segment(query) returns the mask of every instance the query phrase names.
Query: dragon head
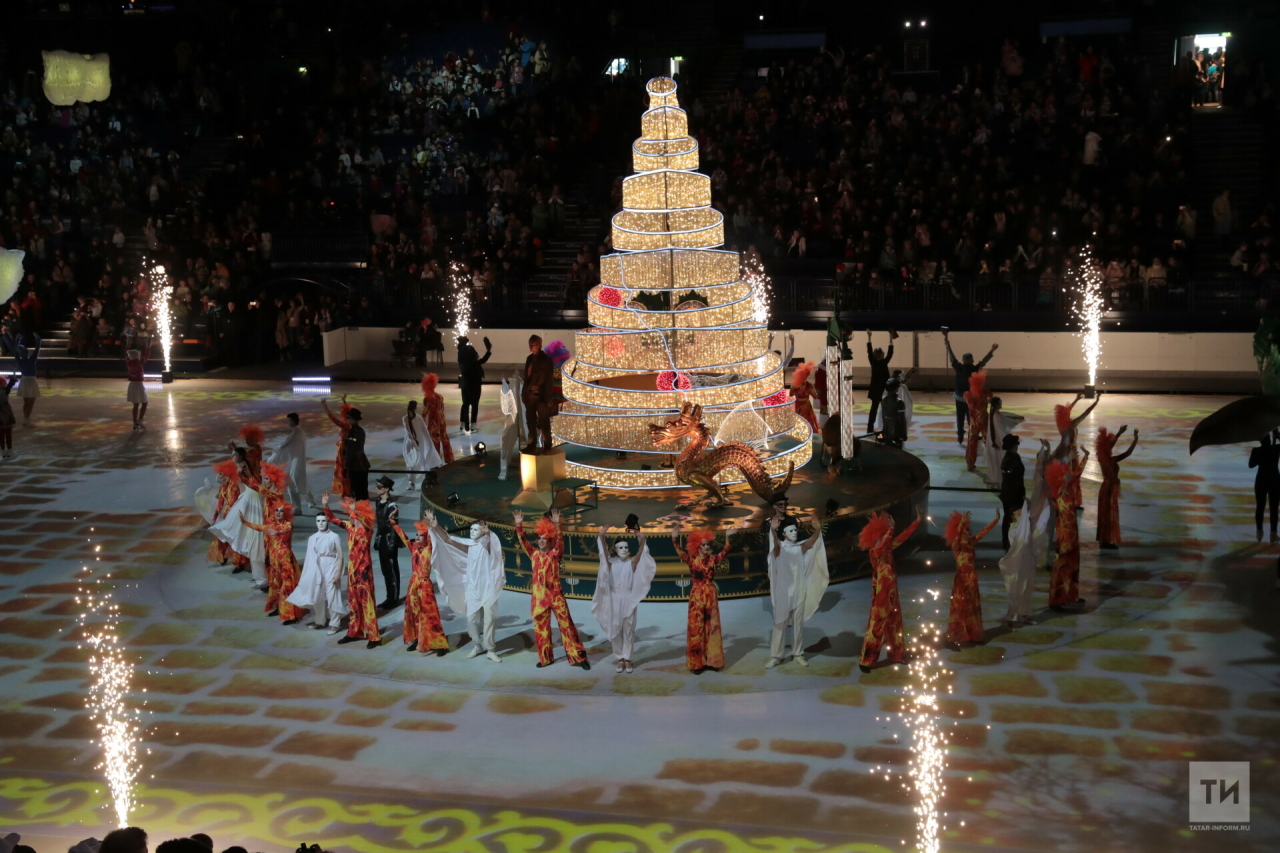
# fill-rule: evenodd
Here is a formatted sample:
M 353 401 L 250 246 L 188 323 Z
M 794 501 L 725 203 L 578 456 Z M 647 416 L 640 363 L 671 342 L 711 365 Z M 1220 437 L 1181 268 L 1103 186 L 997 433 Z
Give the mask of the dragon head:
M 669 421 L 664 425 L 650 424 L 649 429 L 652 443 L 656 446 L 668 445 L 696 431 L 706 429 L 702 422 L 702 407 L 685 401 L 679 416 L 676 420 Z

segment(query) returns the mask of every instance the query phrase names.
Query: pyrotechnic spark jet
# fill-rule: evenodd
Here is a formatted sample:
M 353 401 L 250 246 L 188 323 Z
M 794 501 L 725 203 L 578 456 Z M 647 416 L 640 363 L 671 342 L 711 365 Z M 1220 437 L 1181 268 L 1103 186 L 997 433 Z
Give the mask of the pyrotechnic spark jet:
M 468 335 L 472 318 L 471 283 L 464 273 L 461 264 L 455 262 L 450 265 L 448 277 L 452 292 L 454 339 Z
M 128 816 L 133 807 L 134 785 L 140 769 L 138 758 L 139 727 L 137 710 L 128 702 L 134 665 L 124 655 L 119 629 L 119 606 L 113 601 L 111 592 L 92 592 L 81 586 L 79 601 L 85 608 L 80 617 L 84 645 L 92 652 L 89 659 L 91 683 L 86 703 L 99 734 L 98 742 L 103 752 L 97 769 L 103 772 L 113 801 L 117 826 L 128 826 Z
M 765 325 L 769 323 L 772 298 L 771 285 L 771 280 L 765 271 L 759 258 L 751 252 L 743 255 L 743 280 L 749 285 L 752 296 L 753 314 L 753 319 L 756 323 Z
M 938 806 L 945 790 L 944 774 L 946 759 L 946 737 L 938 725 L 940 680 L 948 672 L 936 653 L 941 640 L 941 627 L 935 622 L 925 622 L 912 643 L 910 669 L 911 680 L 908 688 L 908 704 L 904 719 L 913 732 L 909 773 L 919 801 L 914 810 L 917 816 L 917 848 L 920 853 L 938 853 L 940 825 Z M 939 595 L 938 590 L 927 590 L 935 603 Z M 931 603 L 926 599 L 919 599 L 921 605 Z
M 1091 247 L 1086 244 L 1080 252 L 1079 263 L 1075 273 L 1075 296 L 1073 310 L 1080 325 L 1081 345 L 1089 376 L 1088 385 L 1096 387 L 1098 367 L 1101 353 L 1100 322 L 1105 309 L 1103 294 L 1103 276 L 1093 257 Z
M 155 265 L 149 268 L 147 275 L 151 285 L 152 301 L 151 305 L 162 349 L 165 372 L 171 372 L 172 316 L 170 304 L 173 288 L 170 283 L 164 266 Z

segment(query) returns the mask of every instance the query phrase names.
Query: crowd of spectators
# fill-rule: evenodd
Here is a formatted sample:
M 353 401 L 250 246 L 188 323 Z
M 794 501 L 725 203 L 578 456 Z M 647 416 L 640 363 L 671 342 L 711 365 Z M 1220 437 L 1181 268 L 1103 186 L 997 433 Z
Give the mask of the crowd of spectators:
M 68 853 L 149 853 L 149 835 L 142 827 L 129 826 L 113 830 L 100 839 L 92 837 L 83 840 L 68 849 Z M 212 837 L 203 833 L 196 833 L 188 837 L 168 839 L 156 845 L 155 853 L 212 853 L 216 849 Z M 0 837 L 0 853 L 37 853 L 34 848 L 22 843 L 22 836 L 17 832 Z M 318 845 L 302 844 L 298 853 L 328 853 Z M 225 848 L 221 853 L 247 853 L 246 848 L 237 845 Z
M 755 245 L 766 259 L 822 259 L 849 293 L 846 305 L 915 307 L 927 299 L 932 307 L 1056 309 L 1062 281 L 1078 248 L 1089 241 L 1113 288 L 1107 291 L 1114 308 L 1161 304 L 1184 291 L 1197 219 L 1185 162 L 1192 92 L 1165 69 L 1141 62 L 1124 38 L 1067 41 L 1060 37 L 1023 57 L 1019 45 L 1007 39 L 996 60 L 965 67 L 949 92 L 918 93 L 908 78 L 894 78 L 890 59 L 879 49 L 861 55 L 823 48 L 810 62 L 771 63 L 764 76 L 707 105 L 697 100 L 687 107 L 701 146 L 703 168 L 711 174 L 714 202 L 725 214 L 728 234 L 740 247 Z M 1229 207 L 1213 216 L 1235 234 Z M 1266 216 L 1252 230 L 1270 232 Z

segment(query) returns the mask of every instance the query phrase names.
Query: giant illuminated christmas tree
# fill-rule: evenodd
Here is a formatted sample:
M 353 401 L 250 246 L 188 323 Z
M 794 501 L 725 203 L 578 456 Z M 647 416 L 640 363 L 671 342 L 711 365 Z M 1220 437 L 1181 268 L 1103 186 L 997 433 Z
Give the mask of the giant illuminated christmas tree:
M 661 76 L 646 84 L 651 106 L 642 116 L 642 134 L 632 148 L 634 174 L 623 181 L 623 209 L 611 220 L 614 253 L 601 258 L 601 283 L 588 293 L 589 328 L 576 333 L 576 358 L 563 367 L 563 391 L 567 402 L 553 422 L 555 438 L 568 445 L 568 475 L 588 478 L 613 488 L 668 488 L 681 486 L 672 470 L 659 467 L 664 454 L 652 445 L 648 425 L 674 418 L 685 401 L 702 406 L 703 419 L 718 440 L 750 442 L 772 476 L 784 475 L 791 463 L 800 468 L 811 456 L 810 428 L 795 412 L 784 389 L 784 366 L 779 355 L 771 351 L 767 319 L 750 281 L 744 281 L 739 254 L 715 248 L 724 244 L 723 214 L 712 208 L 710 178 L 696 171 L 699 164 L 698 144 L 688 133 L 686 113 L 678 106 L 675 81 Z M 628 452 L 622 461 L 598 450 Z M 738 472 L 726 470 L 723 482 L 734 482 Z

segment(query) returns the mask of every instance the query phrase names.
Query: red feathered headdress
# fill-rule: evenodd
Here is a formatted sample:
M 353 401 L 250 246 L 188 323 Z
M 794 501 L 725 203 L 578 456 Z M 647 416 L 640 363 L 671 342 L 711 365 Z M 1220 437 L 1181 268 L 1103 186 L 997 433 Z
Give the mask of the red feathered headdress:
M 1101 427 L 1096 438 L 1095 445 L 1097 459 L 1100 464 L 1105 464 L 1111 461 L 1114 448 L 1119 438 L 1119 434 L 1112 434 L 1105 427 Z
M 433 394 L 439 382 L 439 378 L 437 374 L 429 373 L 422 377 L 421 384 L 421 388 L 425 396 L 429 396 Z
M 559 532 L 557 525 L 545 516 L 538 519 L 535 530 L 538 537 L 546 537 L 550 539 L 558 538 Z
M 238 475 L 238 466 L 234 459 L 227 459 L 217 463 L 213 466 L 215 473 L 234 480 Z
M 866 524 L 860 532 L 858 542 L 860 549 L 869 550 L 887 536 L 891 536 L 894 530 L 894 521 L 886 512 L 873 512 L 869 517 Z
M 969 378 L 969 393 L 976 398 L 981 398 L 986 392 L 986 385 L 987 375 L 981 371 L 973 373 Z
M 265 439 L 265 434 L 261 427 L 255 424 L 247 424 L 238 432 L 242 439 L 248 444 L 256 447 L 261 445 Z
M 1045 470 L 1045 474 L 1046 480 L 1049 486 L 1050 494 L 1055 499 L 1061 496 L 1064 484 L 1068 475 L 1070 469 L 1067 463 L 1056 460 L 1049 463 Z
M 704 530 L 696 530 L 688 535 L 688 549 L 691 554 L 696 554 L 703 543 L 714 540 L 715 536 L 713 532 Z
M 360 500 L 356 501 L 349 498 L 343 498 L 343 506 L 353 523 L 357 523 L 367 528 L 373 528 L 376 516 L 376 512 L 369 500 Z
M 968 512 L 953 511 L 944 530 L 944 540 L 949 546 L 953 546 L 969 528 L 971 520 L 971 514 Z
M 793 389 L 801 387 L 808 382 L 811 373 L 815 366 L 812 362 L 804 362 L 796 367 L 793 374 L 791 386 Z
M 284 469 L 271 463 L 263 462 L 261 466 L 262 481 L 274 487 L 278 491 L 282 493 L 287 483 L 287 474 Z
M 1068 405 L 1055 404 L 1054 411 L 1055 421 L 1059 432 L 1064 432 L 1071 426 L 1074 402 Z

